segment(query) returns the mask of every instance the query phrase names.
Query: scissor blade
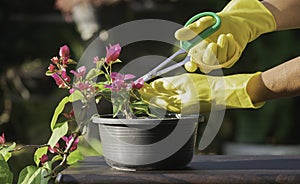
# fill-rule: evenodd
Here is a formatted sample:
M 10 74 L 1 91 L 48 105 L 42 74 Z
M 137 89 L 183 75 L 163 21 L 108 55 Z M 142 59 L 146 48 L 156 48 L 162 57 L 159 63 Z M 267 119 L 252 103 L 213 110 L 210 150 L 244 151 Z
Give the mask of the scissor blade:
M 171 62 L 175 57 L 186 52 L 184 49 L 179 49 L 178 51 L 173 54 L 157 66 L 149 72 L 143 76 L 141 77 L 145 82 L 153 78 L 153 77 L 161 75 L 161 71 L 160 70 L 165 66 Z M 179 67 L 179 66 L 175 68 L 173 69 L 175 69 Z M 161 70 L 163 71 L 166 69 Z M 167 71 L 169 72 L 170 71 L 172 70 Z M 167 73 L 167 72 L 163 72 L 166 73 Z
M 188 57 L 184 57 L 186 58 L 180 62 L 168 67 L 157 72 L 156 75 L 159 76 L 165 74 L 178 68 L 182 66 L 189 61 L 190 61 L 190 56 L 186 56 Z

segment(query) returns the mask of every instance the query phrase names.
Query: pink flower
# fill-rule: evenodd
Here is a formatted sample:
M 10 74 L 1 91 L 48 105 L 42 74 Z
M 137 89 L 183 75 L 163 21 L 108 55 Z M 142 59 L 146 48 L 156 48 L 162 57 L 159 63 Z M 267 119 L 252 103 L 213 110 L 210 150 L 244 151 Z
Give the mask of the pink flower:
M 89 85 L 88 81 L 84 81 L 86 82 L 81 82 L 74 84 L 72 89 L 70 89 L 69 93 L 70 91 L 70 95 L 71 94 L 77 89 L 81 91 L 82 92 L 87 92 L 93 94 L 95 92 L 95 88 L 90 84 Z
M 122 90 L 124 90 L 129 91 L 132 87 L 131 83 L 126 82 L 126 80 L 129 80 L 135 78 L 135 76 L 131 74 L 121 74 L 116 72 L 112 72 L 110 76 L 112 80 L 112 84 L 110 85 L 106 85 L 103 87 L 109 88 L 113 91 L 118 92 Z
M 93 59 L 93 63 L 96 63 L 100 61 L 99 57 L 97 56 L 96 55 Z
M 82 77 L 85 75 L 86 71 L 86 67 L 84 66 L 82 66 L 78 68 L 77 71 L 77 72 L 73 70 L 70 71 L 70 73 L 74 74 L 77 78 Z
M 55 64 L 57 64 L 59 61 L 58 57 L 54 57 L 50 60 Z
M 74 93 L 76 89 L 72 88 L 69 90 L 70 95 L 71 94 Z
M 62 64 L 66 65 L 68 62 L 69 57 L 70 59 L 70 50 L 68 46 L 67 45 L 63 45 L 61 48 L 60 46 L 59 55 L 62 59 Z
M 139 89 L 143 87 L 144 85 L 144 80 L 141 78 L 136 81 L 132 82 L 132 88 L 137 89 Z
M 70 83 L 71 79 L 70 78 L 67 74 L 66 70 L 64 69 L 62 69 L 61 74 L 62 77 L 64 81 L 67 81 L 65 82 Z
M 95 97 L 96 88 L 91 84 L 90 85 L 89 81 L 85 81 L 83 82 L 78 82 L 74 84 L 73 85 L 71 89 L 69 90 L 70 94 L 74 93 L 77 90 L 81 92 L 87 100 L 90 100 Z
M 6 142 L 4 133 L 2 133 L 2 135 L 0 137 L 0 145 L 3 144 L 5 144 L 5 140 Z
M 115 44 L 117 45 L 110 45 L 110 47 L 106 47 L 106 54 L 105 61 L 107 65 L 108 63 L 108 65 L 112 62 L 117 60 L 120 54 L 121 50 L 121 48 L 119 44 Z
M 51 75 L 55 81 L 56 83 L 59 87 L 59 88 L 63 88 L 64 83 L 61 79 L 57 73 L 55 73 Z
M 59 143 L 56 143 L 54 147 L 53 148 L 49 146 L 48 150 L 52 153 L 59 153 L 59 147 L 60 147 Z
M 113 81 L 116 80 L 123 80 L 123 81 L 135 78 L 135 76 L 131 74 L 123 74 L 116 72 L 112 72 L 110 76 Z
M 79 138 L 77 137 L 71 146 L 70 150 L 71 152 L 77 149 L 78 141 L 79 143 Z M 68 137 L 66 136 L 65 136 L 61 138 L 65 141 L 67 148 L 70 144 L 71 139 L 72 141 L 73 136 L 72 135 Z
M 86 82 L 84 83 L 81 82 L 75 85 L 80 91 L 84 91 L 90 89 L 91 87 L 91 85 Z
M 56 66 L 52 64 L 50 64 L 48 68 L 49 71 L 54 72 L 55 72 Z
M 68 85 L 65 83 L 69 83 L 71 79 L 70 78 L 67 74 L 65 69 L 62 69 L 61 71 L 61 75 L 60 75 L 57 73 L 55 73 L 51 75 L 54 79 L 59 88 L 68 88 Z
M 45 153 L 44 155 L 41 156 L 43 157 L 39 158 L 39 159 L 42 165 L 46 162 L 48 161 L 48 157 Z
M 63 116 L 68 119 L 71 119 L 75 117 L 75 114 L 73 109 L 68 113 L 63 113 Z

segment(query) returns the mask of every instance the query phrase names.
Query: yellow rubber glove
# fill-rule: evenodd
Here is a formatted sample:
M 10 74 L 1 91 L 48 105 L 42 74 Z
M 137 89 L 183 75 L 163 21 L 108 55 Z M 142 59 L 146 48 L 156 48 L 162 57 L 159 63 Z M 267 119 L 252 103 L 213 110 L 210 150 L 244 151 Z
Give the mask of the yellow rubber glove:
M 247 85 L 250 79 L 255 76 L 260 74 L 260 72 L 252 74 L 240 74 L 222 77 L 211 76 L 199 74 L 184 74 L 177 76 L 158 79 L 140 89 L 140 93 L 144 100 L 150 104 L 174 112 L 184 114 L 191 114 L 201 112 L 207 112 L 213 110 L 219 110 L 227 108 L 258 108 L 262 107 L 264 103 L 253 104 L 246 90 Z M 211 109 L 213 102 L 215 109 Z
M 276 30 L 276 23 L 274 17 L 264 5 L 257 0 L 231 0 L 221 12 L 217 13 L 221 19 L 221 25 L 219 30 L 190 50 L 189 54 L 192 59 L 191 63 L 186 63 L 186 69 L 191 72 L 193 72 L 199 67 L 201 71 L 207 73 L 214 69 L 231 67 L 239 58 L 247 43 L 252 41 L 264 33 L 270 32 Z M 190 40 L 208 27 L 214 24 L 214 19 L 211 17 L 203 17 L 186 27 L 179 29 L 175 34 L 176 39 L 183 41 Z

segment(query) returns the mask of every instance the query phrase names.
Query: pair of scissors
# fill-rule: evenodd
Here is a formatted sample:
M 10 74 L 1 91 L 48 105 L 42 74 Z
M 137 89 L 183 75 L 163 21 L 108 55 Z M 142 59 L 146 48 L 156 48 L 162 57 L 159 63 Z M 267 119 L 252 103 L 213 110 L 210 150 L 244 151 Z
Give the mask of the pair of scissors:
M 221 20 L 219 16 L 216 14 L 212 12 L 204 12 L 196 15 L 189 19 L 184 26 L 185 27 L 186 27 L 195 21 L 202 17 L 209 16 L 213 17 L 215 19 L 215 23 L 197 35 L 194 39 L 186 41 L 180 41 L 180 49 L 165 60 L 156 67 L 154 68 L 149 72 L 140 78 L 141 79 L 142 78 L 145 82 L 157 76 L 159 76 L 169 72 L 178 68 L 182 66 L 189 61 L 190 61 L 190 56 L 186 56 L 183 60 L 173 65 L 163 69 L 166 65 L 170 63 L 175 57 L 181 54 L 186 53 L 192 48 L 206 38 L 215 32 L 219 29 L 221 24 Z

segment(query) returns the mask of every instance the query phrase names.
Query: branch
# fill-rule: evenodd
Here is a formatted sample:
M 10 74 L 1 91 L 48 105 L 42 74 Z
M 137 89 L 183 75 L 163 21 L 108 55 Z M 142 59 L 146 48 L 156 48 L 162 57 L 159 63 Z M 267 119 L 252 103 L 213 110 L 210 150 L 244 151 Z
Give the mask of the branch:
M 13 149 L 14 150 L 9 150 L 9 152 L 21 151 L 22 149 L 29 148 L 38 148 L 47 147 L 50 145 L 46 144 L 42 144 L 44 145 L 26 145 Z
M 72 139 L 70 140 L 69 144 L 63 152 L 62 159 L 60 163 L 53 169 L 52 173 L 44 177 L 53 176 L 51 177 L 56 177 L 58 173 L 64 169 L 68 166 L 67 163 L 67 159 L 69 155 L 72 152 L 70 151 L 75 141 L 81 134 L 79 131 L 78 132 L 74 132 L 72 135 Z

